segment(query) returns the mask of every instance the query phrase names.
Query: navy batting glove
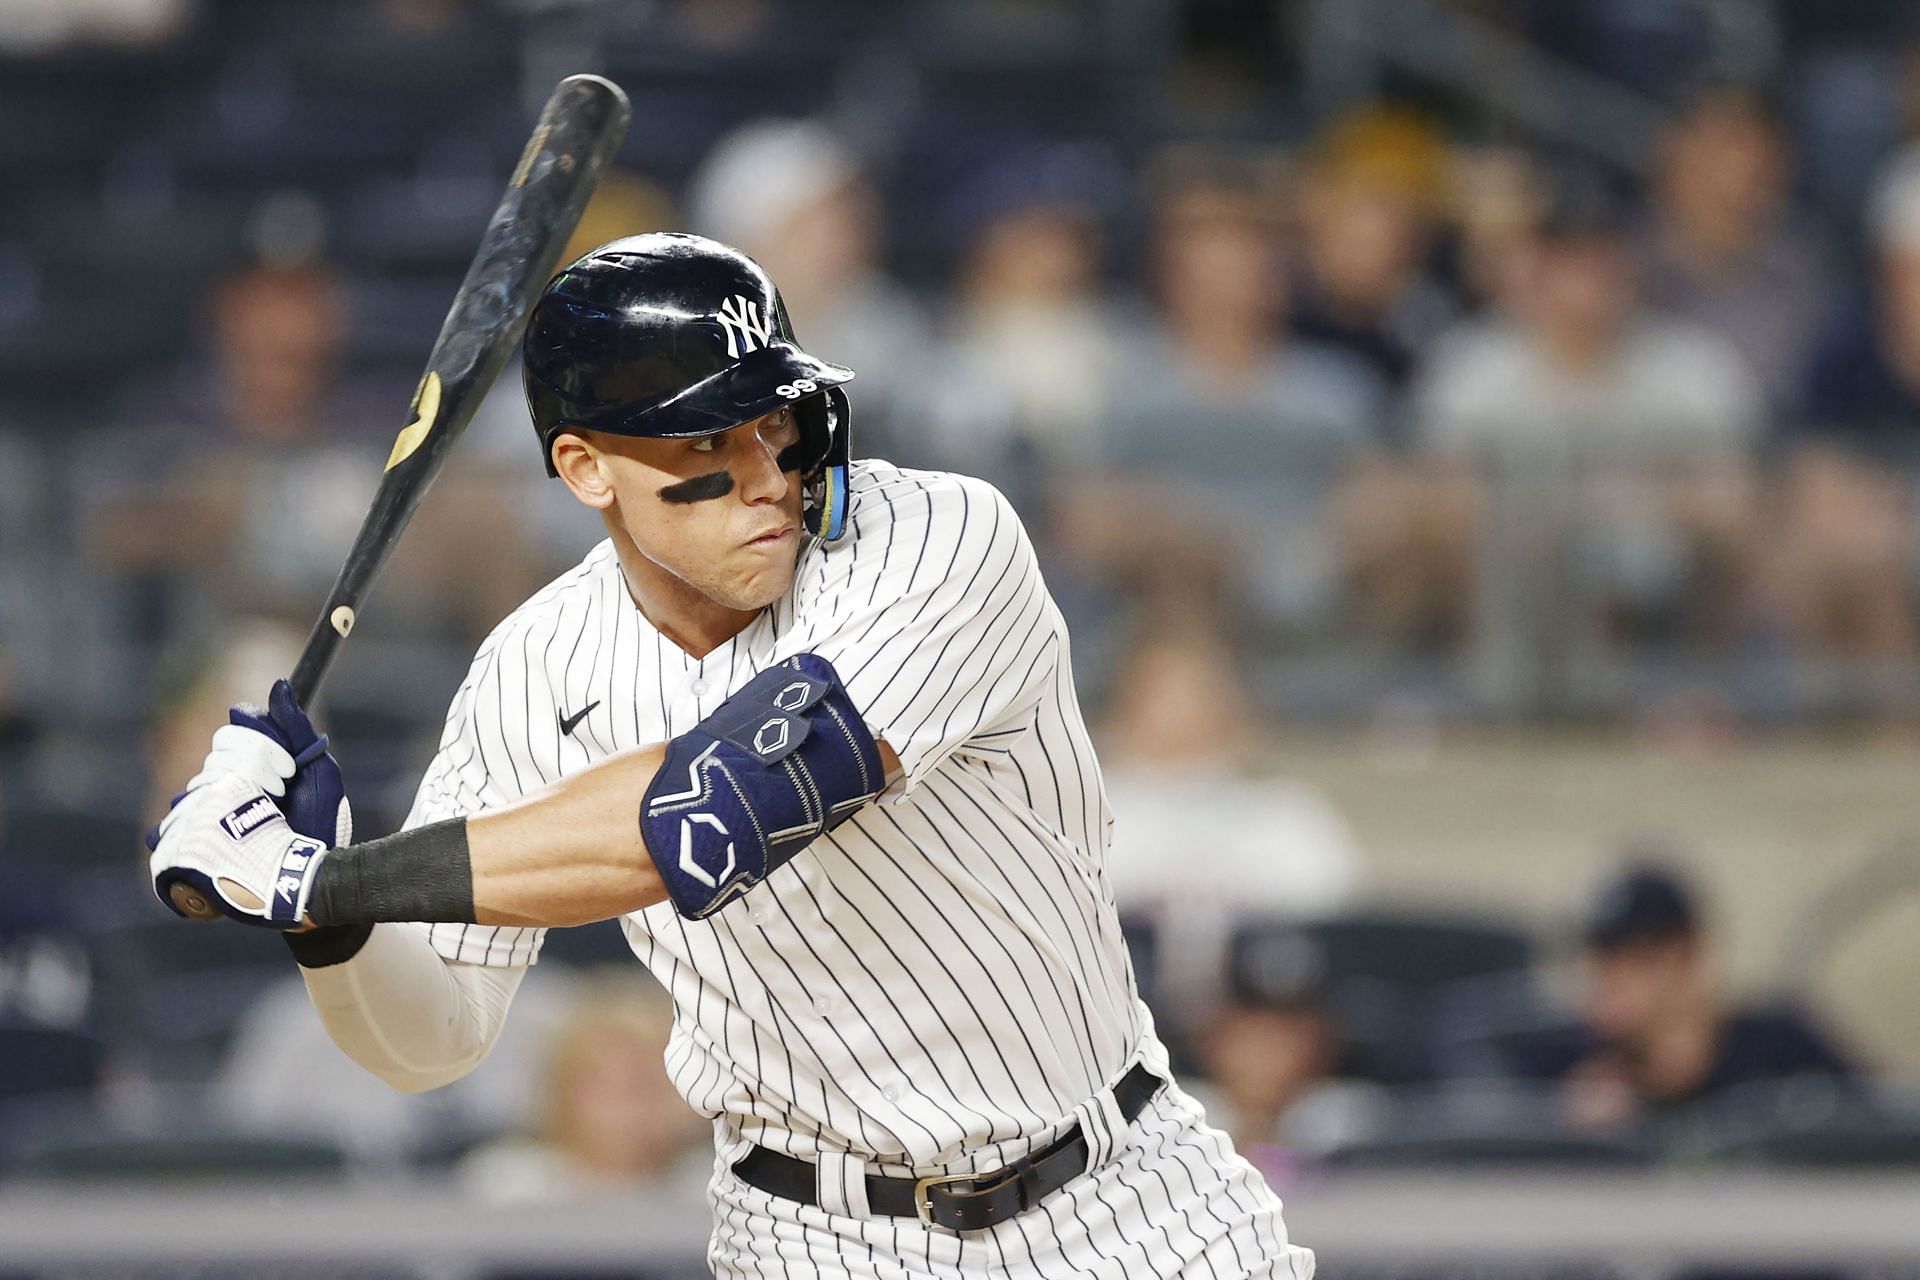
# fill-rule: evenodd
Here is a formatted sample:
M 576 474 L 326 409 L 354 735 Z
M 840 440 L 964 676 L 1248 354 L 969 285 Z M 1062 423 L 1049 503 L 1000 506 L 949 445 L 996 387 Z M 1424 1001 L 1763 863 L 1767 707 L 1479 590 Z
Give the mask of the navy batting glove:
M 234 707 L 230 713 L 231 722 L 267 735 L 293 756 L 295 768 L 284 795 L 275 801 L 295 832 L 337 848 L 352 842 L 351 810 L 338 762 L 328 749 L 328 738 L 316 730 L 308 714 L 299 704 L 289 681 L 281 678 L 272 687 L 265 712 L 250 706 Z M 281 934 L 299 964 L 310 969 L 324 967 L 350 960 L 370 937 L 371 925 L 315 928 Z
M 245 703 L 230 710 L 230 723 L 263 734 L 276 742 L 294 758 L 295 771 L 277 804 L 295 832 L 334 848 L 351 842 L 351 811 L 338 761 L 329 753 L 327 737 L 316 730 L 308 714 L 300 706 L 288 680 L 280 679 L 273 685 L 265 711 Z

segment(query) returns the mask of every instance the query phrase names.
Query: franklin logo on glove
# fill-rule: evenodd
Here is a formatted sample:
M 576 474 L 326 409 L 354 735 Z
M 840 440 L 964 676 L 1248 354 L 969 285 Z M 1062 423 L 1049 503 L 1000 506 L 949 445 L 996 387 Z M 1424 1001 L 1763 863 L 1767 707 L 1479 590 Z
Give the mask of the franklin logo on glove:
M 239 841 L 281 815 L 270 797 L 260 796 L 237 808 L 221 819 L 220 825 L 233 840 Z

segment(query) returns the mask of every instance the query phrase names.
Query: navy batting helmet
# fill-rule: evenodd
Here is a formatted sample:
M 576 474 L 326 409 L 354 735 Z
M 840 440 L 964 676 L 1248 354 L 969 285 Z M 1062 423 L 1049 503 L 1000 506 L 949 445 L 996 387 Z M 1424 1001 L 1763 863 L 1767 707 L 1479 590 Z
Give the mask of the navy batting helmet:
M 853 370 L 817 359 L 799 348 L 779 292 L 765 271 L 744 253 L 703 237 L 677 233 L 650 233 L 609 242 L 564 268 L 547 286 L 533 309 L 524 341 L 524 386 L 549 473 L 555 474 L 551 450 L 556 436 L 573 429 L 654 438 L 691 438 L 724 431 L 791 404 L 800 429 L 799 466 L 805 488 L 807 529 L 826 540 L 839 537 L 847 508 L 850 407 L 842 385 L 853 377 Z

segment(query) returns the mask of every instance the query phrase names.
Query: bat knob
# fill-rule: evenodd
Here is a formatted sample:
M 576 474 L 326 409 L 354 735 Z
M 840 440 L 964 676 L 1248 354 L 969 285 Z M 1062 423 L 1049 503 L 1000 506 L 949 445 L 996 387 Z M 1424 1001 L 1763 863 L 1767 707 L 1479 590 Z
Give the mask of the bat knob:
M 169 897 L 174 906 L 185 915 L 193 919 L 203 921 L 217 919 L 222 914 L 200 892 L 184 882 L 177 882 L 169 889 Z

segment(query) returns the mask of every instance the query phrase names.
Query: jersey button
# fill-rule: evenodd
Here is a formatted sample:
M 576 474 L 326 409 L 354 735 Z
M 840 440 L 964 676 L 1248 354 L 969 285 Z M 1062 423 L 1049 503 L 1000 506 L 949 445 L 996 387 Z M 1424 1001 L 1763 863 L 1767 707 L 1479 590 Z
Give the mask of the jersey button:
M 838 1002 L 835 997 L 829 994 L 822 994 L 814 997 L 813 1006 L 815 1013 L 824 1018 L 832 1015 L 838 1007 Z
M 897 1085 L 889 1085 L 882 1092 L 883 1099 L 890 1103 L 896 1103 L 900 1100 L 903 1090 Z
M 690 691 L 696 698 L 705 696 L 709 690 L 709 685 L 707 681 L 703 679 L 695 679 L 690 686 Z
M 765 926 L 769 917 L 768 912 L 763 907 L 755 906 L 748 912 L 748 921 L 755 926 Z

